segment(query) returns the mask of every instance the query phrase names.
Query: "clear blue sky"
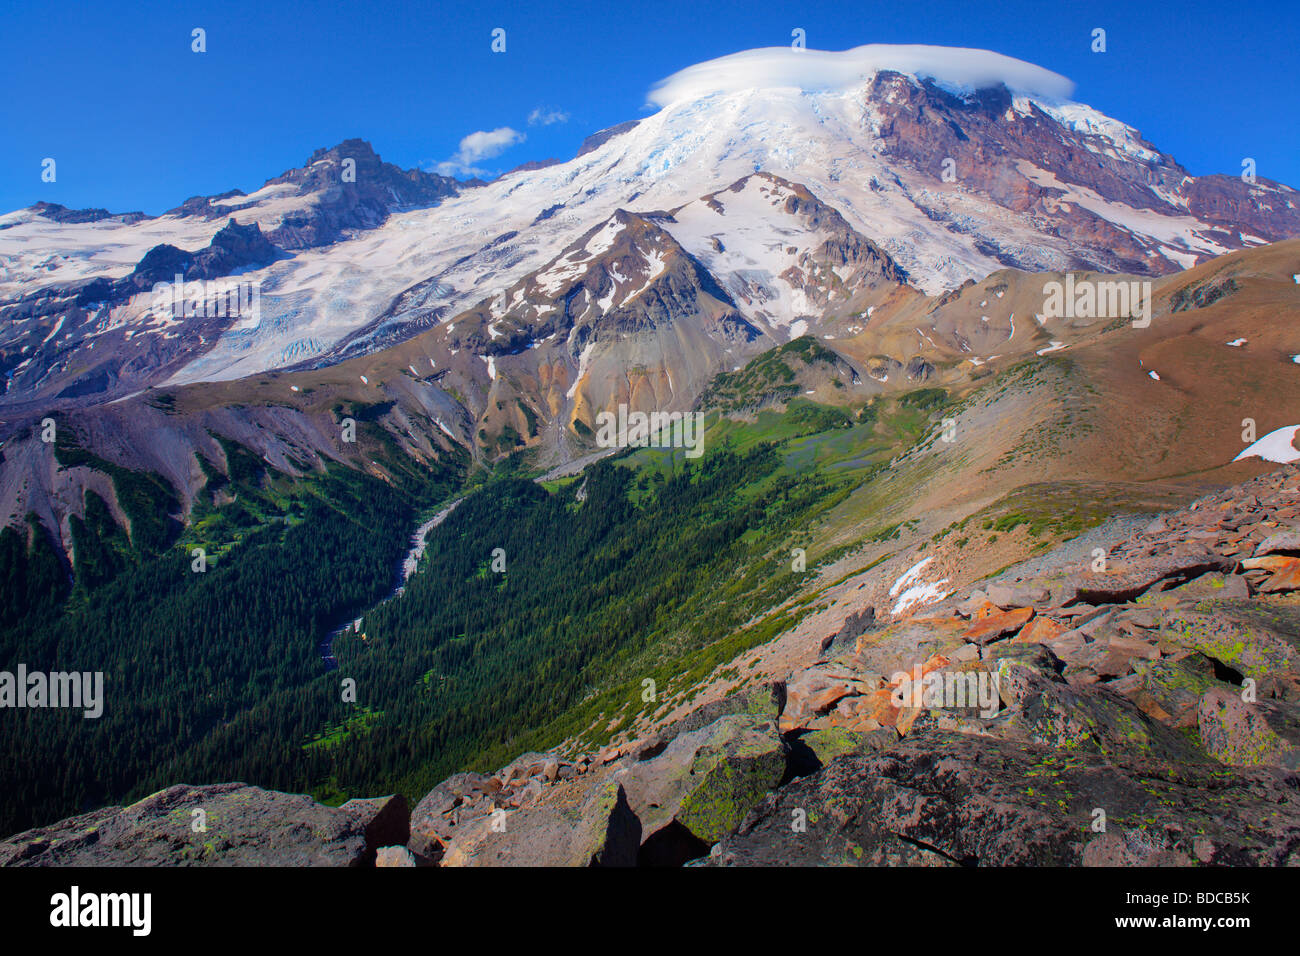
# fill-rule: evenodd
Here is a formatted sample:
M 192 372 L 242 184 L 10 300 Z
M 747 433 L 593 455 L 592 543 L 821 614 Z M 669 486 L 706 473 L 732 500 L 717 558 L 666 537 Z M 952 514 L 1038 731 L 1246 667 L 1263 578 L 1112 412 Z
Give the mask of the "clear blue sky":
M 567 0 L 549 12 L 512 3 L 255 2 L 40 4 L 6 0 L 0 18 L 0 137 L 0 212 L 44 200 L 80 207 L 159 213 L 190 196 L 253 187 L 306 159 L 311 150 L 355 135 L 366 139 L 391 163 L 432 167 L 456 155 L 461 138 L 474 132 L 509 127 L 527 137 L 499 155 L 478 160 L 479 168 L 499 172 L 530 159 L 571 157 L 586 133 L 645 114 L 645 93 L 656 80 L 693 63 L 745 49 L 789 44 L 792 28 L 804 28 L 811 48 L 839 50 L 867 43 L 923 43 L 987 48 L 1050 68 L 1077 82 L 1076 98 L 1132 125 L 1194 173 L 1239 173 L 1243 156 L 1256 158 L 1259 175 L 1300 187 L 1300 20 L 1294 0 L 1048 3 L 929 0 L 903 3 L 829 2 L 639 2 Z M 497 26 L 507 29 L 507 53 L 492 54 L 490 32 Z M 1108 30 L 1108 53 L 1090 52 L 1092 28 Z M 57 159 L 57 183 L 40 182 L 41 160 Z M 534 110 L 568 115 L 564 122 L 528 124 Z M 190 52 L 193 27 L 206 29 L 207 53 Z

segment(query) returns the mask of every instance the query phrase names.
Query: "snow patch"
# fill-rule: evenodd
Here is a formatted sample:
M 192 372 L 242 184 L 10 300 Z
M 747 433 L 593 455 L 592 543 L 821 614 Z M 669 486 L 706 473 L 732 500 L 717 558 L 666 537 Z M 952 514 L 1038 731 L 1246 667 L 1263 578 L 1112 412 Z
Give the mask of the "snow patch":
M 933 556 L 923 559 L 915 564 L 896 579 L 888 592 L 890 597 L 896 597 L 899 591 L 908 586 L 914 581 L 918 579 L 921 573 L 933 560 Z
M 1300 450 L 1295 449 L 1294 442 L 1297 431 L 1300 431 L 1300 424 L 1280 428 L 1264 436 L 1249 446 L 1233 459 L 1234 463 L 1249 457 L 1258 457 L 1266 461 L 1278 463 L 1292 463 L 1300 461 Z
M 948 580 L 942 579 L 938 582 L 911 587 L 903 592 L 895 606 L 891 610 L 891 614 L 895 616 L 914 606 L 933 603 L 947 597 L 950 592 L 942 590 L 941 586 Z
M 594 348 L 595 341 L 586 343 L 579 357 L 579 368 L 572 384 L 566 392 L 566 397 L 572 401 L 580 384 L 586 373 L 591 354 Z
M 891 611 L 891 615 L 898 615 L 908 608 L 941 600 L 949 594 L 940 587 L 949 580 L 945 578 L 936 582 L 923 584 L 917 583 L 926 567 L 933 561 L 933 557 L 928 557 L 915 564 L 900 576 L 891 587 L 888 593 L 890 597 L 897 597 L 898 601 Z

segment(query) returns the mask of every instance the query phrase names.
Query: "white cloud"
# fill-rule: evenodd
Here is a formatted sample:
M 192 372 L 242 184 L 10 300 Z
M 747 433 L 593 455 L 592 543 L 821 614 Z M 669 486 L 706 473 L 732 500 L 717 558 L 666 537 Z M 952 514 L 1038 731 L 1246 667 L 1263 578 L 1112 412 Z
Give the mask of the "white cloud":
M 468 135 L 461 140 L 456 154 L 448 160 L 437 165 L 437 171 L 443 175 L 486 175 L 484 171 L 474 166 L 479 161 L 497 156 L 512 146 L 524 141 L 526 135 L 509 127 L 502 127 L 489 131 L 477 131 Z
M 682 70 L 658 82 L 648 94 L 651 104 L 661 106 L 714 94 L 766 88 L 800 88 L 811 91 L 853 88 L 878 70 L 887 69 L 933 79 L 945 87 L 969 90 L 1005 83 L 1012 91 L 1064 100 L 1073 95 L 1074 83 L 1065 77 L 1035 65 L 986 50 L 919 45 L 871 44 L 840 52 L 801 50 L 784 47 L 755 49 L 700 63 Z
M 557 123 L 566 123 L 569 118 L 569 113 L 558 110 L 544 110 L 540 107 L 535 109 L 529 114 L 527 121 L 529 126 L 543 125 L 548 126 Z

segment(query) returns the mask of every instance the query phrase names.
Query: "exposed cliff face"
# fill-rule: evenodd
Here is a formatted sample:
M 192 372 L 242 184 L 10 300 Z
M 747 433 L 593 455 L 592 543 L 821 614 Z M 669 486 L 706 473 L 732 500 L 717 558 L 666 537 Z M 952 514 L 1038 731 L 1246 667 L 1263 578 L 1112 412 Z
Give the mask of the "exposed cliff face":
M 193 197 L 165 215 L 213 220 L 241 214 L 261 223 L 271 242 L 284 249 L 307 249 L 335 242 L 347 231 L 373 229 L 383 224 L 394 210 L 434 204 L 457 194 L 461 186 L 454 179 L 414 168 L 405 170 L 383 161 L 368 141 L 352 137 L 332 147 L 315 149 L 302 167 L 295 167 L 267 181 L 251 195 L 236 189 L 212 197 Z
M 1005 87 L 977 91 L 968 97 L 954 95 L 931 83 L 915 83 L 910 77 L 882 70 L 869 85 L 866 96 L 875 109 L 880 148 L 887 157 L 938 181 L 933 190 L 912 191 L 911 197 L 926 214 L 964 232 L 959 193 L 974 191 L 1030 219 L 1043 231 L 1067 240 L 1072 247 L 1073 267 L 1158 275 L 1259 240 L 1274 241 L 1295 235 L 1300 230 L 1300 205 L 1293 189 L 1262 178 L 1254 183 L 1223 175 L 1193 178 L 1174 159 L 1144 140 L 1137 131 L 1078 104 L 1053 105 L 1009 92 Z M 1191 228 L 1193 257 L 1185 246 L 1174 248 L 1127 226 L 1119 207 L 1177 219 Z M 994 235 L 989 238 L 988 252 L 1008 267 L 1027 267 L 1022 252 L 1004 248 Z M 1127 220 L 1129 226 L 1139 225 L 1141 212 Z
M 286 216 L 270 234 L 270 240 L 287 249 L 311 248 L 336 241 L 346 231 L 374 229 L 384 223 L 392 210 L 435 204 L 458 193 L 460 187 L 454 179 L 417 169 L 403 170 L 382 161 L 367 141 L 353 138 L 327 149 L 316 149 L 303 167 L 292 169 L 266 183 L 262 191 L 280 193 L 279 186 L 294 186 L 298 196 L 310 198 L 311 202 L 299 211 Z

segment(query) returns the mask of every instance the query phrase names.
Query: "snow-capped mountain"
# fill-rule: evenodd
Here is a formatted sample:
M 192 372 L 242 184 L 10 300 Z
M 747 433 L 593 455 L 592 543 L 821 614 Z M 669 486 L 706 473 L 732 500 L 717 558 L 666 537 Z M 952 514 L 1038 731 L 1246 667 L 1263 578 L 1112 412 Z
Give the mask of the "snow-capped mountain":
M 533 408 L 532 417 L 565 429 L 592 428 L 597 414 L 623 403 L 641 410 L 687 410 L 718 371 L 736 371 L 753 355 L 815 330 L 829 338 L 861 332 L 861 318 L 902 292 L 910 292 L 904 271 L 884 252 L 803 187 L 768 173 L 754 173 L 721 190 L 669 210 L 638 214 L 621 209 L 580 237 L 543 267 L 412 342 L 434 366 L 452 372 L 446 383 L 465 396 L 486 434 L 508 425 L 520 436 L 536 437 L 537 427 L 516 406 Z M 456 362 L 462 351 L 481 357 L 484 364 Z
M 695 66 L 663 81 L 651 94 L 655 114 L 594 136 L 570 162 L 518 170 L 489 184 L 466 184 L 387 165 L 358 139 L 324 151 L 252 193 L 193 199 L 157 219 L 33 207 L 0 218 L 0 301 L 11 318 L 0 335 L 6 404 L 33 408 L 57 401 L 109 401 L 149 385 L 230 380 L 277 368 L 325 366 L 394 345 L 466 313 L 490 320 L 487 337 L 473 343 L 485 360 L 507 340 L 522 349 L 555 332 L 538 310 L 556 306 L 567 249 L 623 210 L 668 254 L 668 240 L 708 274 L 727 307 L 770 342 L 794 336 L 814 323 L 861 312 L 857 297 L 903 280 L 932 295 L 1003 267 L 1168 273 L 1232 250 L 1300 234 L 1296 192 L 1283 185 L 1224 176 L 1192 177 L 1132 128 L 1072 100 L 1069 81 L 1041 68 L 986 51 L 870 46 L 839 53 L 778 49 L 753 51 Z M 125 279 L 159 245 L 199 251 L 233 220 L 241 227 L 255 224 L 279 252 L 273 262 L 245 262 L 232 270 L 259 288 L 257 322 L 171 322 L 158 315 L 151 296 L 103 297 L 91 282 Z M 584 277 L 578 318 L 587 323 L 625 308 L 651 275 L 608 270 L 597 284 Z M 577 366 L 592 340 L 572 331 L 565 331 L 566 361 Z
M 850 304 L 859 312 L 869 304 L 878 304 L 881 289 L 890 292 L 908 277 L 886 252 L 851 227 L 833 208 L 817 199 L 808 189 L 769 173 L 755 173 L 722 190 L 684 205 L 665 218 L 665 229 L 701 262 L 733 296 L 746 316 L 771 335 L 779 329 L 792 338 L 802 334 L 814 323 L 850 313 Z

